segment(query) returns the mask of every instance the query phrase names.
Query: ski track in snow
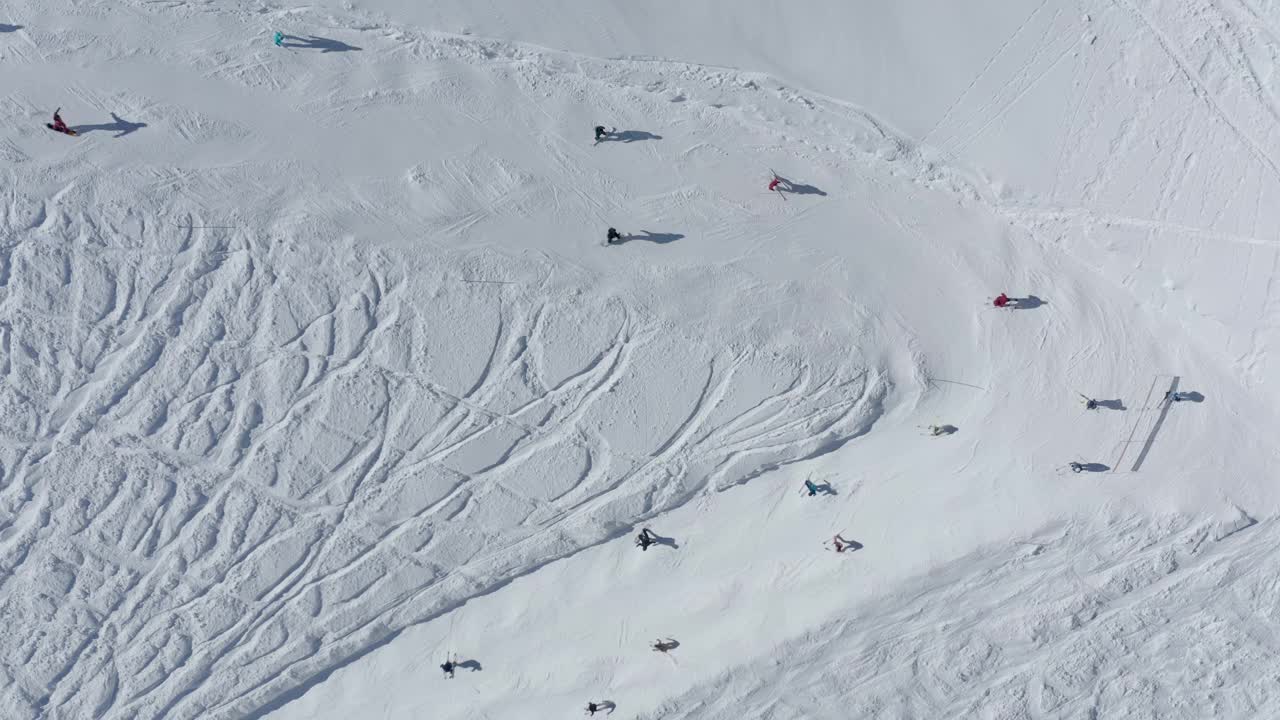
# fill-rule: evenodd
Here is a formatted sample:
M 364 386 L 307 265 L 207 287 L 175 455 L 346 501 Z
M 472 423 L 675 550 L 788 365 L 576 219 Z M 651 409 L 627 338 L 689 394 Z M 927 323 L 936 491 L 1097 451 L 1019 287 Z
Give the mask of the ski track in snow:
M 244 159 L 217 168 L 100 168 L 48 197 L 29 195 L 44 169 L 17 167 L 5 215 L 5 428 L 2 495 L 5 641 L 4 704 L 24 715 L 109 718 L 243 717 L 418 622 L 577 550 L 616 537 L 637 522 L 785 463 L 837 446 L 870 427 L 884 382 L 852 354 L 828 362 L 745 340 L 736 348 L 720 347 L 628 300 L 518 254 L 476 248 L 422 256 L 407 248 L 366 249 L 342 240 L 322 201 L 271 209 L 279 194 L 263 180 L 273 162 Z M 409 192 L 429 192 L 425 239 L 461 236 L 490 215 L 526 215 L 548 202 L 528 173 L 480 149 L 410 171 Z M 497 42 L 431 35 L 404 39 L 385 53 L 465 65 L 461 71 L 533 92 L 622 94 L 671 68 L 632 62 L 622 73 L 601 62 L 566 80 L 545 73 L 561 60 Z M 258 91 L 288 87 L 278 55 L 244 62 L 197 50 L 190 62 L 204 77 Z M 165 103 L 163 119 L 182 142 L 219 144 L 242 135 L 231 124 Z M 404 99 L 392 97 L 323 97 L 308 101 L 322 122 Z M 223 40 L 253 34 L 232 12 L 174 2 L 164 8 L 166 23 L 213 11 Z M 83 92 L 80 101 L 131 116 L 165 99 Z M 603 216 L 600 192 L 555 196 L 555 206 Z M 544 135 L 547 152 L 569 176 L 581 150 Z M 689 84 L 730 82 L 724 73 L 676 65 Z M 395 218 L 403 194 L 359 207 L 367 215 Z M 100 56 L 123 62 L 134 49 L 107 43 Z M 427 87 L 455 81 L 445 74 L 413 79 Z M 232 209 L 218 199 L 234 193 L 253 204 Z M 668 387 L 675 364 L 686 387 Z M 469 284 L 475 278 L 498 278 L 508 285 Z M 138 3 L 123 12 L 160 12 Z M 387 34 L 368 27 L 370 43 Z
M 1268 349 L 1280 333 L 1275 150 L 1276 99 L 1267 82 L 1280 49 L 1274 8 L 1240 0 L 1164 4 L 1118 0 L 1094 10 L 1098 45 L 1079 34 L 1077 9 L 1041 3 L 985 63 L 918 146 L 860 108 L 750 72 L 650 58 L 594 59 L 506 41 L 397 27 L 372 15 L 244 3 L 126 2 L 110 8 L 11 2 L 15 13 L 60 18 L 4 44 L 6 65 L 79 68 L 65 103 L 148 123 L 129 163 L 93 152 L 112 132 L 85 132 L 83 143 L 33 158 L 46 95 L 24 80 L 0 98 L 6 117 L 31 121 L 0 143 L 7 189 L 0 212 L 0 613 L 10 631 L 0 641 L 0 703 L 22 718 L 234 718 L 266 715 L 402 631 L 695 500 L 839 448 L 912 400 L 895 394 L 908 348 L 878 348 L 883 328 L 854 299 L 839 308 L 847 322 L 804 348 L 785 336 L 793 321 L 768 299 L 806 291 L 755 277 L 746 265 L 822 211 L 790 200 L 770 210 L 706 187 L 710 170 L 756 172 L 730 144 L 747 137 L 752 157 L 786 157 L 817 175 L 833 200 L 908 186 L 988 211 L 1105 275 L 1145 305 L 1186 304 L 1190 333 L 1258 385 L 1276 373 Z M 755 657 L 652 717 L 846 717 L 1105 716 L 1116 695 L 1152 697 L 1178 717 L 1273 715 L 1274 635 L 1268 625 L 1270 521 L 1222 539 L 1204 524 L 1113 527 L 1107 546 L 1075 527 L 1023 550 L 983 550 L 916 591 L 876 602 L 779 650 L 794 666 L 842 669 L 805 677 Z M 648 231 L 738 241 L 739 251 L 714 268 L 674 254 L 644 279 L 655 289 L 701 284 L 686 317 L 623 282 L 608 284 L 574 252 L 598 252 L 591 241 L 555 253 L 520 245 L 522 226 L 607 224 L 642 217 Z M 1004 196 L 963 168 L 960 156 L 1000 131 L 1006 117 L 1079 54 L 1097 46 L 1114 55 L 1085 68 L 1050 178 L 1023 197 Z M 423 160 L 342 141 L 384 117 L 388 133 L 422 132 L 421 102 L 465 127 L 502 115 L 513 134 Z M 598 148 L 558 133 L 552 114 L 587 97 L 601 117 L 666 118 L 707 131 L 678 148 L 642 140 Z M 1200 241 L 1231 250 L 1216 276 L 1245 275 L 1238 294 L 1202 310 L 1208 289 L 1170 297 L 1168 270 L 1141 266 L 1151 245 L 1172 244 L 1169 264 L 1199 262 Z M 380 82 L 317 82 L 310 67 L 264 44 L 264 23 L 284 21 L 359 48 L 307 56 L 341 78 L 386 67 Z M 598 164 L 591 154 L 623 149 L 672 173 L 665 192 Z M 708 336 L 699 299 L 754 298 L 760 317 Z M 1252 163 L 1221 192 L 1228 167 L 1187 148 L 1195 132 L 1221 137 Z M 286 95 L 296 111 L 262 107 L 264 129 L 217 111 L 220 100 Z M 1199 647 L 1220 642 L 1256 661 L 1227 672 L 1199 659 Z M 1184 124 L 1172 157 L 1146 142 L 1164 124 Z M 925 242 L 929 239 L 869 194 L 869 211 Z M 1186 100 L 1177 118 L 1163 118 L 1149 100 L 1166 92 Z M 1097 108 L 1136 102 L 1129 120 L 1112 128 Z M 959 593 L 987 598 L 960 618 L 949 614 Z M 128 24 L 181 41 L 147 44 Z M 312 165 L 272 148 L 315 149 Z M 176 97 L 151 96 L 146 88 L 171 81 Z M 181 168 L 165 162 L 176 146 L 191 157 Z M 1177 686 L 1214 688 L 1194 697 L 1168 693 Z M 651 246 L 637 241 L 599 252 L 624 253 Z M 1235 221 L 1234 203 L 1248 204 L 1251 222 Z M 658 121 L 632 130 L 675 135 Z M 1160 649 L 1164 664 L 1133 673 Z M 361 245 L 352 226 L 381 240 Z M 974 261 L 949 247 L 958 269 Z

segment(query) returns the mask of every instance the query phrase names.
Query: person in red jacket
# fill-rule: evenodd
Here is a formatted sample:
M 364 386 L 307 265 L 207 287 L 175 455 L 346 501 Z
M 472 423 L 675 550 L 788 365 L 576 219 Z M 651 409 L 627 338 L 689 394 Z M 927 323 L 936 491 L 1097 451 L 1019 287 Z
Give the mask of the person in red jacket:
M 54 130 L 61 132 L 68 132 L 70 129 L 65 123 L 60 116 L 60 108 L 58 108 L 53 115 L 53 122 L 52 126 Z
M 1002 292 L 999 296 L 996 297 L 993 303 L 995 307 L 1002 308 L 1008 307 L 1012 300 L 1006 295 L 1008 294 Z
M 768 185 L 768 191 L 776 191 L 781 181 L 782 180 L 775 175 Z

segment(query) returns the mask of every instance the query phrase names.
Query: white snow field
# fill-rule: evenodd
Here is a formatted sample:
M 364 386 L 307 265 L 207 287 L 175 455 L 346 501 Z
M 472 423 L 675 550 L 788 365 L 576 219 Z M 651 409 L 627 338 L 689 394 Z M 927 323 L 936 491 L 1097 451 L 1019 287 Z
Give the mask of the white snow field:
M 1280 456 L 1280 75 L 1280 3 L 1269 0 L 863 0 L 643 2 L 632 0 L 328 0 L 297 6 L 245 0 L 9 0 L 0 6 L 0 642 L 0 717 L 76 719 L 576 718 L 594 700 L 613 718 L 1280 718 Z M 58 107 L 77 138 L 43 128 Z M 643 553 L 631 539 L 644 526 L 663 538 Z M 836 532 L 858 544 L 848 553 L 823 548 Z M 1014 311 L 991 307 L 999 291 L 1024 299 Z M 782 194 L 765 190 L 773 170 L 789 181 Z M 451 680 L 437 667 L 452 654 L 462 663 Z M 680 645 L 663 655 L 648 644 L 669 636 Z M 593 145 L 595 124 L 618 131 Z M 808 498 L 806 478 L 830 490 Z M 610 225 L 628 238 L 606 247 Z

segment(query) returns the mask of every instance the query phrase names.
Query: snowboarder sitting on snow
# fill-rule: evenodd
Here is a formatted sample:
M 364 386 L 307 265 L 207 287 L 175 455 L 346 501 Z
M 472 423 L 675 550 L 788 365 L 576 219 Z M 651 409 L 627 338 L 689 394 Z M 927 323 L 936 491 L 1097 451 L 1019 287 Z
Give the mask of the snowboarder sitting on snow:
M 1016 305 L 1016 300 L 1008 297 L 1007 294 L 1003 292 L 995 298 L 993 303 L 995 307 L 1002 308 L 1008 307 L 1011 303 Z
M 612 244 L 616 242 L 620 242 L 623 238 L 615 228 L 609 227 L 607 233 L 607 243 Z
M 643 551 L 647 551 L 648 547 L 657 541 L 657 536 L 652 531 L 647 528 L 643 528 L 636 540 L 636 546 L 640 547 Z
M 447 659 L 444 664 L 439 665 L 447 678 L 453 678 L 456 666 L 452 659 Z
M 808 492 L 809 497 L 816 496 L 818 490 L 818 486 L 817 486 L 809 480 L 804 481 L 804 485 Z
M 62 132 L 69 132 L 70 128 L 65 123 L 60 116 L 60 108 L 58 108 L 53 115 L 53 121 L 52 128 L 57 131 Z

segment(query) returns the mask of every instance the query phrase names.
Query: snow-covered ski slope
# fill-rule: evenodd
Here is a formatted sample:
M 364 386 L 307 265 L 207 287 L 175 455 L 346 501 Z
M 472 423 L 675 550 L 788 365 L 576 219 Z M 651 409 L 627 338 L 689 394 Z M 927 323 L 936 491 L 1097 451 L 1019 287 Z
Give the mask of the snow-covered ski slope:
M 1280 5 L 1262 0 L 893 2 L 719 0 L 671 5 L 603 0 L 270 3 L 12 0 L 0 6 L 0 259 L 0 718 L 542 718 L 577 716 L 588 700 L 614 702 L 618 718 L 1280 717 L 1276 453 L 1280 326 Z M 641 553 L 629 537 L 644 525 L 670 541 Z M 989 307 L 998 291 L 1035 300 L 1012 312 Z M 840 555 L 821 547 L 837 531 L 863 547 Z M 446 681 L 437 667 L 450 651 L 471 662 Z M 43 128 L 57 106 L 78 139 Z M 791 181 L 793 193 L 766 193 L 770 168 Z M 801 497 L 802 480 L 829 483 L 835 495 Z M 592 146 L 590 127 L 603 122 L 621 138 Z M 681 643 L 669 656 L 648 649 L 659 636 Z M 928 424 L 954 425 L 953 435 L 926 437 Z M 1109 402 L 1086 413 L 1077 392 Z M 609 225 L 632 237 L 605 247 Z M 1171 388 L 1191 399 L 1162 405 Z

